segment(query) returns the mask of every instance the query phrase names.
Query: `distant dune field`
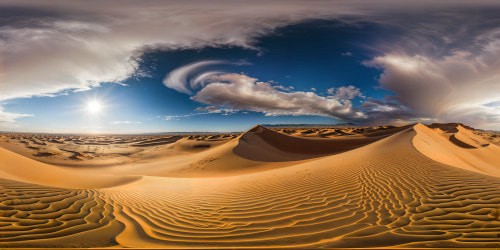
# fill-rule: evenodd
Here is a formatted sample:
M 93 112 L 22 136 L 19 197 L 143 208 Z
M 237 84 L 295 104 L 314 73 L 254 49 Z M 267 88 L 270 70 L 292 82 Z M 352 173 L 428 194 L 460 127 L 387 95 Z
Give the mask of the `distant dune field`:
M 498 133 L 475 130 L 460 124 L 418 124 L 401 127 L 268 128 L 257 126 L 242 134 L 217 134 L 165 136 L 96 136 L 24 134 L 0 134 L 0 247 L 97 247 L 246 248 L 425 247 L 471 247 L 498 248 L 500 227 L 500 146 Z

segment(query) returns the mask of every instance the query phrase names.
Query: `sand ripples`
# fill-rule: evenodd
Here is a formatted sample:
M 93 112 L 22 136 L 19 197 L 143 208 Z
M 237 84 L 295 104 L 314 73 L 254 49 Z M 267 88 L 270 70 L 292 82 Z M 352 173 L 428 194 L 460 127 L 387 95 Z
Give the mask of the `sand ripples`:
M 411 142 L 406 140 L 391 148 L 386 147 L 377 151 L 378 158 L 367 154 L 355 167 L 337 168 L 334 163 L 329 167 L 310 168 L 308 164 L 289 169 L 293 174 L 279 174 L 268 176 L 266 180 L 254 180 L 248 177 L 222 187 L 201 188 L 195 185 L 188 195 L 180 193 L 174 196 L 114 191 L 107 194 L 120 204 L 117 217 L 124 222 L 131 231 L 142 231 L 139 241 L 123 237 L 117 241 L 124 245 L 140 246 L 203 247 L 354 247 L 415 246 L 422 247 L 445 246 L 492 247 L 497 246 L 497 235 L 500 225 L 496 215 L 500 201 L 500 181 L 496 178 L 450 167 L 430 160 L 410 147 L 400 150 L 393 150 Z M 200 183 L 199 185 L 216 185 L 216 183 Z M 324 159 L 318 165 L 327 163 L 329 159 Z
M 107 240 L 110 246 L 115 243 L 109 239 L 97 239 L 93 242 L 85 242 L 84 237 L 89 235 L 95 231 L 104 231 L 112 224 L 119 225 L 114 219 L 112 206 L 99 197 L 97 192 L 93 190 L 73 190 L 47 187 L 0 179 L 0 246 L 20 246 L 24 247 L 57 246 L 76 246 L 80 247 L 101 245 L 106 245 Z
M 128 186 L 93 190 L 70 190 L 49 188 L 2 180 L 2 193 L 0 201 L 0 244 L 7 246 L 47 246 L 46 239 L 52 239 L 52 245 L 66 246 L 63 242 L 77 242 L 78 236 L 91 238 L 94 245 L 118 245 L 132 247 L 232 248 L 237 247 L 258 248 L 281 247 L 384 247 L 389 246 L 412 247 L 498 247 L 500 188 L 500 179 L 442 164 L 427 158 L 413 147 L 411 142 L 415 132 L 411 129 L 367 146 L 346 153 L 271 171 L 231 177 L 197 179 L 145 178 Z M 151 190 L 147 185 L 156 187 Z

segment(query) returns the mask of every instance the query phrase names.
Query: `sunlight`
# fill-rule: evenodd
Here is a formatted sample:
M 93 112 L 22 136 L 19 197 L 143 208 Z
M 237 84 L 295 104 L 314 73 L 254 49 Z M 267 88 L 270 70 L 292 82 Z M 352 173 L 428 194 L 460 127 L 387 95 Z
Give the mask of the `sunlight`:
M 90 100 L 87 104 L 86 109 L 88 113 L 93 114 L 99 114 L 102 110 L 102 105 L 99 101 L 95 100 Z

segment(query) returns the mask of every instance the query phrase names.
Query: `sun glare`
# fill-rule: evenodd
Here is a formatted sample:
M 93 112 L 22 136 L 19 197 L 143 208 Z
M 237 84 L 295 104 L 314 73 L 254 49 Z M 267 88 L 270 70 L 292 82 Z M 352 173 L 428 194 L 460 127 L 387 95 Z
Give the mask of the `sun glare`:
M 97 114 L 101 112 L 102 110 L 102 106 L 100 102 L 96 100 L 92 100 L 87 103 L 87 107 L 86 108 L 88 113 L 93 114 Z

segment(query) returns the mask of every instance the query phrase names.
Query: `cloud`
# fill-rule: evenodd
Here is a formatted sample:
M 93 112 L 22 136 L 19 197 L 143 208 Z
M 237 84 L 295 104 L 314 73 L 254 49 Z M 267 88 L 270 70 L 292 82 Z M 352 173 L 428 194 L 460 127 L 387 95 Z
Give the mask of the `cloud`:
M 165 120 L 168 121 L 176 120 L 180 120 L 184 118 L 187 118 L 195 116 L 211 114 L 210 112 L 207 112 L 203 113 L 193 113 L 181 115 L 171 115 L 165 116 Z
M 210 106 L 195 109 L 199 111 L 205 111 L 205 113 L 196 113 L 177 116 L 167 116 L 166 120 L 177 120 L 181 118 L 207 114 L 220 113 L 227 115 L 241 110 L 259 112 L 269 116 L 286 115 L 317 115 L 352 120 L 365 118 L 363 112 L 352 109 L 351 100 L 357 97 L 365 98 L 360 89 L 351 85 L 328 89 L 329 96 L 321 96 L 315 93 L 314 87 L 311 92 L 296 91 L 290 86 L 284 86 L 272 81 L 266 82 L 261 82 L 256 79 L 243 74 L 229 73 L 218 70 L 210 70 L 211 67 L 224 64 L 236 64 L 226 61 L 210 60 L 191 63 L 180 67 L 167 74 L 163 83 L 168 87 L 183 93 L 192 95 L 191 99 Z
M 220 71 L 204 71 L 201 73 L 199 73 L 201 70 L 210 66 L 225 64 L 230 64 L 230 62 L 219 60 L 208 60 L 204 61 L 201 61 L 189 64 L 182 67 L 176 69 L 171 72 L 164 78 L 163 82 L 166 86 L 175 90 L 179 92 L 191 95 L 196 88 L 203 87 L 207 83 L 203 81 L 212 75 L 223 73 Z
M 180 120 L 184 118 L 189 118 L 194 116 L 198 116 L 214 114 L 229 115 L 238 112 L 238 110 L 236 110 L 228 108 L 221 108 L 214 106 L 208 106 L 204 107 L 199 107 L 195 110 L 199 112 L 197 113 L 192 113 L 180 115 L 171 115 L 165 116 L 165 120 L 169 121 L 176 120 Z
M 35 2 L 28 0 L 0 1 L 0 101 L 37 96 L 54 96 L 63 91 L 84 91 L 109 82 L 119 83 L 137 74 L 143 52 L 158 49 L 170 50 L 222 46 L 235 46 L 252 49 L 256 49 L 254 45 L 256 39 L 280 27 L 306 20 L 317 19 L 325 19 L 358 13 L 349 4 L 339 3 L 321 2 L 306 5 L 301 1 L 290 1 L 285 4 L 280 1 L 267 1 L 260 4 L 244 4 L 240 2 L 220 1 L 157 1 L 153 0 L 135 1 L 76 1 L 40 0 Z M 191 92 L 176 83 L 171 83 L 175 88 L 186 93 Z M 12 120 L 14 115 L 3 115 L 3 120 Z
M 185 65 L 172 71 L 165 77 L 163 81 L 164 85 L 179 92 L 191 95 L 195 90 L 205 86 L 207 83 L 205 80 L 210 78 L 210 76 L 220 74 L 225 72 L 221 70 L 217 70 L 211 71 L 206 69 L 216 66 L 227 65 L 250 65 L 250 63 L 244 60 L 233 62 L 222 60 L 204 60 Z
M 10 123 L 15 122 L 15 120 L 20 118 L 27 117 L 31 117 L 34 115 L 30 114 L 21 114 L 15 113 L 5 112 L 1 106 L 0 107 L 0 123 Z
M 206 80 L 211 82 L 194 95 L 191 99 L 211 106 L 227 108 L 234 110 L 243 110 L 263 113 L 268 116 L 287 115 L 314 115 L 332 117 L 340 119 L 350 120 L 361 119 L 365 118 L 363 113 L 352 109 L 351 100 L 355 96 L 347 96 L 343 99 L 333 96 L 321 96 L 313 92 L 295 91 L 285 91 L 269 82 L 262 82 L 246 75 L 234 73 L 230 74 L 212 75 Z
M 327 89 L 327 93 L 336 97 L 336 99 L 343 100 L 350 100 L 355 98 L 356 97 L 365 98 L 360 89 L 351 85 L 347 86 L 343 86 L 336 88 L 331 88 Z
M 500 40 L 487 44 L 483 50 L 473 53 L 458 50 L 447 56 L 437 57 L 425 55 L 389 54 L 377 57 L 366 63 L 368 66 L 379 67 L 383 70 L 380 81 L 381 86 L 396 93 L 396 99 L 400 104 L 409 108 L 417 116 L 434 118 L 441 122 L 461 122 L 485 128 L 498 128 L 500 124 L 500 110 L 496 107 L 489 106 L 488 104 L 500 102 L 500 44 Z
M 199 107 L 195 110 L 198 111 L 204 111 L 208 114 L 223 114 L 225 115 L 238 112 L 239 111 L 234 109 L 228 108 L 221 108 L 214 106 L 208 106 L 204 107 Z
M 141 55 L 145 50 L 156 49 L 174 49 L 197 48 L 213 46 L 234 46 L 253 48 L 255 39 L 280 27 L 310 19 L 323 19 L 352 13 L 352 7 L 339 3 L 337 8 L 330 8 L 333 4 L 326 2 L 319 2 L 313 5 L 305 5 L 300 1 L 291 1 L 284 4 L 278 1 L 264 4 L 244 4 L 236 2 L 218 1 L 205 2 L 171 1 L 167 2 L 146 0 L 138 2 L 132 1 L 92 1 L 85 3 L 77 1 L 63 1 L 41 0 L 36 2 L 19 0 L 20 1 L 1 1 L 0 6 L 0 51 L 0 101 L 13 98 L 37 96 L 57 93 L 64 90 L 86 90 L 106 82 L 120 82 L 137 73 Z M 182 87 L 174 84 L 171 86 Z
M 395 93 L 389 100 L 367 102 L 365 108 L 372 107 L 365 112 L 374 119 L 389 118 L 407 119 L 408 121 L 429 120 L 437 122 L 462 122 L 475 127 L 497 130 L 500 126 L 500 109 L 489 105 L 500 101 L 500 39 L 500 19 L 498 15 L 500 9 L 499 2 L 483 1 L 474 4 L 463 2 L 453 8 L 445 8 L 451 3 L 445 2 L 441 5 L 429 5 L 431 11 L 421 12 L 420 16 L 400 10 L 399 14 L 386 16 L 385 21 L 377 17 L 372 21 L 393 30 L 393 34 L 388 41 L 387 37 L 371 45 L 378 55 L 364 62 L 366 66 L 378 68 L 383 71 L 379 79 L 380 87 Z M 381 105 L 373 110 L 374 105 Z
M 413 109 L 417 115 L 430 116 L 444 120 L 459 120 L 492 127 L 499 124 L 498 109 L 483 104 L 499 101 L 491 96 L 497 89 L 498 49 L 499 1 L 420 1 L 416 2 L 388 0 L 382 1 L 317 1 L 305 3 L 301 1 L 263 1 L 252 4 L 230 1 L 125 1 L 103 1 L 7 0 L 0 2 L 0 101 L 22 97 L 43 96 L 53 95 L 68 90 L 87 90 L 107 82 L 121 82 L 137 73 L 142 52 L 153 49 L 172 49 L 199 48 L 213 46 L 236 46 L 255 49 L 255 40 L 281 27 L 308 20 L 319 19 L 334 19 L 346 24 L 374 23 L 388 30 L 398 30 L 389 36 L 381 35 L 378 44 L 365 44 L 376 56 L 366 64 L 382 68 L 381 86 L 394 92 L 401 104 Z M 177 82 L 169 82 L 169 86 L 189 95 L 207 83 L 194 80 L 193 85 Z M 3 120 L 13 120 L 15 115 L 4 113 Z M 466 98 L 464 93 L 470 93 L 471 97 Z M 176 80 L 182 80 L 181 73 Z M 199 77 L 206 79 L 207 75 Z
M 114 124 L 142 124 L 142 122 L 138 121 L 114 121 L 110 123 Z

